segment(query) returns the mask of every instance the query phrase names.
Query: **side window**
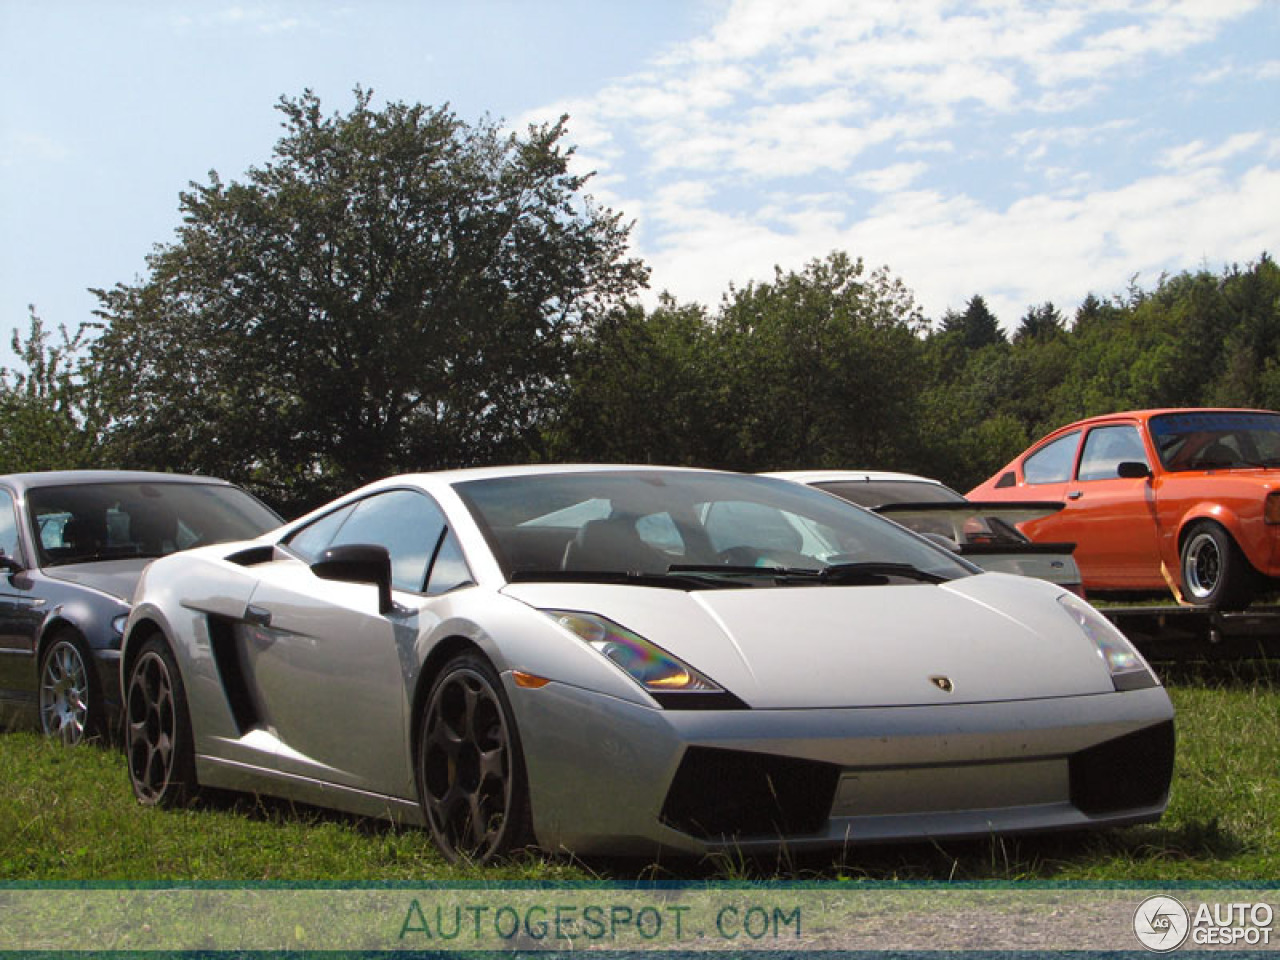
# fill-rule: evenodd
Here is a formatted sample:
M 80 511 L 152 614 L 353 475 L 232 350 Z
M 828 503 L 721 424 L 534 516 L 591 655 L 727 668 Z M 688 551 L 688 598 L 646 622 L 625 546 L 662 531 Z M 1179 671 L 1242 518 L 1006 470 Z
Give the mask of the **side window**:
M 6 490 L 0 490 L 0 552 L 10 558 L 21 559 L 18 534 L 15 517 L 14 502 L 11 494 Z
M 1117 425 L 1093 428 L 1086 437 L 1077 478 L 1084 481 L 1116 478 L 1118 465 L 1122 462 L 1131 461 L 1147 463 L 1147 458 L 1137 426 L 1129 425 Z
M 309 563 L 316 561 L 331 542 L 339 529 L 354 509 L 350 505 L 321 517 L 301 530 L 293 534 L 287 542 L 293 551 Z
M 1023 463 L 1023 473 L 1026 484 L 1041 484 L 1067 482 L 1070 478 L 1079 439 L 1079 432 L 1073 432 L 1062 437 L 1043 447 L 1026 458 Z
M 399 590 L 422 593 L 424 589 L 428 565 L 444 530 L 444 516 L 432 500 L 425 494 L 410 490 L 394 490 L 359 501 L 351 514 L 332 541 L 331 546 L 361 543 L 378 544 L 387 548 L 391 561 L 393 586 Z
M 435 596 L 474 582 L 460 547 L 452 531 L 447 531 L 433 562 L 426 591 L 428 595 Z

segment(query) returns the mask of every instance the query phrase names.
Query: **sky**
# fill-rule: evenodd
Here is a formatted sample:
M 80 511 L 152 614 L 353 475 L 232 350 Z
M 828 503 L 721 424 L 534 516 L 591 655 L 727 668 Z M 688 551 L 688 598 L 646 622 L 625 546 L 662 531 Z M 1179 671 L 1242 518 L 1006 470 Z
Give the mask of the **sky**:
M 491 117 L 518 130 L 568 114 L 568 138 L 592 196 L 633 222 L 632 251 L 652 268 L 648 305 L 662 292 L 715 308 L 725 293 L 842 250 L 901 279 L 933 322 L 979 293 L 1009 330 L 1031 306 L 1050 301 L 1069 317 L 1086 294 L 1121 296 L 1133 281 L 1150 290 L 1165 273 L 1243 265 L 1280 252 L 1280 0 L 327 0 L 0 0 L 0 366 L 13 363 L 7 333 L 26 329 L 30 304 L 51 328 L 91 321 L 98 301 L 88 290 L 145 280 L 149 251 L 174 239 L 180 191 L 216 172 L 228 182 L 266 164 L 282 131 L 277 102 L 312 89 L 330 114 L 349 111 L 357 85 L 373 91 L 375 105 L 398 101 L 450 106 L 465 122 Z

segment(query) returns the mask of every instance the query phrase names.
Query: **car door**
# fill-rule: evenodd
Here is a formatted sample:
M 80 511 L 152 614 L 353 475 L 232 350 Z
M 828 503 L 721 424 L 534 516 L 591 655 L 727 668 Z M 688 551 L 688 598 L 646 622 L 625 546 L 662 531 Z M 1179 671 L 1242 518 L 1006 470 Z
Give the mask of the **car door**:
M 26 571 L 15 573 L 3 569 L 0 573 L 0 705 L 0 720 L 7 721 L 9 713 L 16 709 L 24 711 L 34 706 L 36 674 L 34 662 L 34 650 L 37 633 L 44 614 L 42 600 L 33 595 L 33 582 Z M 25 558 L 18 531 L 14 496 L 9 490 L 0 487 L 0 547 L 5 557 L 25 566 Z
M 442 539 L 445 519 L 432 500 L 418 490 L 394 490 L 367 498 L 298 532 L 286 545 L 300 560 L 270 564 L 250 601 L 247 617 L 258 622 L 258 642 L 247 645 L 247 679 L 256 689 L 266 725 L 278 737 L 277 764 L 281 772 L 381 794 L 412 796 L 412 773 L 407 746 L 409 703 L 418 663 L 417 638 L 436 624 L 429 599 L 423 595 L 427 569 Z M 378 591 L 370 585 L 318 579 L 307 566 L 327 547 L 358 543 L 380 544 L 389 550 L 396 607 L 387 613 L 379 610 Z
M 1150 459 L 1137 424 L 1125 422 L 1092 426 L 1085 434 L 1073 480 L 1066 485 L 1064 495 L 1065 508 L 1056 516 L 1056 532 L 1060 539 L 1078 544 L 1074 556 L 1083 573 L 1086 589 L 1144 589 L 1163 585 L 1158 547 L 1155 495 L 1151 483 L 1145 477 L 1125 478 L 1118 476 L 1119 463 L 1138 462 L 1151 469 Z
M 1053 439 L 1042 445 L 1024 458 L 1021 464 L 1022 482 L 1003 491 L 1000 499 L 1055 502 L 1065 500 L 1067 485 L 1072 479 L 1081 437 L 1080 432 L 1076 430 Z M 1071 540 L 1058 529 L 1064 511 L 1019 524 L 1019 529 L 1032 540 L 1044 542 L 1065 542 Z

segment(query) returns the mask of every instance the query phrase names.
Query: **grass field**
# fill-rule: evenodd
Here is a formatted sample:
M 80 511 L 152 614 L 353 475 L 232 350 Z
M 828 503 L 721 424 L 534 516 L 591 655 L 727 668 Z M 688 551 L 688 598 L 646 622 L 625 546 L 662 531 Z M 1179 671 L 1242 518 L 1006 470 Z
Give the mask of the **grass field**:
M 10 881 L 458 881 L 562 881 L 644 878 L 968 881 L 982 880 L 1125 881 L 1231 881 L 1280 878 L 1280 664 L 1264 663 L 1164 671 L 1178 714 L 1178 755 L 1170 809 L 1161 823 L 1108 832 L 850 849 L 840 857 L 794 859 L 784 854 L 766 861 L 588 862 L 527 855 L 492 868 L 450 867 L 439 858 L 425 832 L 248 797 L 215 796 L 186 811 L 143 810 L 134 803 L 121 754 L 104 746 L 68 749 L 29 733 L 0 734 L 0 879 Z

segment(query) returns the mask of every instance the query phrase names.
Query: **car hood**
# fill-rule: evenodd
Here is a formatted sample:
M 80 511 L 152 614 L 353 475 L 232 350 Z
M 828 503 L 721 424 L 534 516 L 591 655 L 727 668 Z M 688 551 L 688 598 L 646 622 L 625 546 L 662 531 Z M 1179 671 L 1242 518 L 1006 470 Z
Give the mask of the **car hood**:
M 143 571 L 153 559 L 142 557 L 134 557 L 115 560 L 50 567 L 43 570 L 44 574 L 51 579 L 90 588 L 117 598 L 127 603 L 132 603 L 134 592 Z
M 523 584 L 508 586 L 504 592 L 536 607 L 580 610 L 605 615 L 673 653 L 755 708 L 809 708 L 973 703 L 1110 693 L 1115 687 L 1094 645 L 1057 600 L 1063 591 L 1051 584 L 1002 574 L 981 574 L 940 585 L 782 587 L 685 591 L 602 584 Z

